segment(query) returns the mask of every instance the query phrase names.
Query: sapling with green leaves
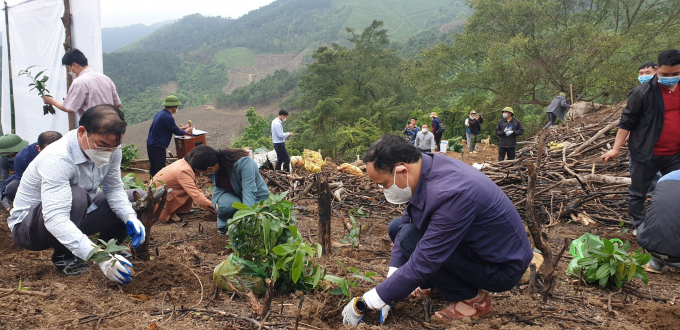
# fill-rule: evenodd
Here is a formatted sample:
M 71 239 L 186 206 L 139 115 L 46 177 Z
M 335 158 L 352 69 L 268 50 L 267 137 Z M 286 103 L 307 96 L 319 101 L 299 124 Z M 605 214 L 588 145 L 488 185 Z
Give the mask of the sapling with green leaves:
M 102 244 L 93 245 L 93 248 L 86 258 L 86 261 L 94 261 L 98 263 L 104 262 L 112 259 L 112 255 L 118 252 L 128 250 L 129 252 L 129 247 L 125 246 L 118 245 L 116 239 L 112 239 L 107 242 L 103 240 L 99 239 L 97 240 Z
M 48 70 L 43 70 L 39 72 L 34 76 L 32 74 L 30 70 L 37 66 L 33 65 L 23 70 L 19 71 L 18 76 L 27 76 L 34 82 L 28 85 L 32 88 L 28 91 L 37 90 L 40 97 L 51 97 L 49 90 L 46 87 L 46 83 L 49 79 L 48 75 L 43 75 L 43 73 Z M 56 112 L 52 105 L 45 104 L 43 107 L 44 116 L 48 113 L 55 114 Z M 39 77 L 42 75 L 42 78 Z
M 647 264 L 651 259 L 650 255 L 643 253 L 642 247 L 629 254 L 630 242 L 626 241 L 622 246 L 617 242 L 613 242 L 607 239 L 601 239 L 601 243 L 597 240 L 593 239 L 589 243 L 582 259 L 578 260 L 577 265 L 583 269 L 583 276 L 588 283 L 598 282 L 599 286 L 603 288 L 610 284 L 620 287 L 626 282 L 630 282 L 635 277 L 640 278 L 644 284 L 648 284 L 648 278 L 643 266 Z
M 365 227 L 365 225 L 358 225 L 354 215 L 355 214 L 360 217 L 364 218 L 368 216 L 367 215 L 362 208 L 357 209 L 351 209 L 348 213 L 351 223 L 352 228 L 349 231 L 348 235 L 342 239 L 342 242 L 347 243 L 352 245 L 352 248 L 356 248 L 359 244 L 359 240 L 360 238 L 361 232 Z
M 367 272 L 361 275 L 359 270 L 353 267 L 346 268 L 340 260 L 336 260 L 342 269 L 346 269 L 353 273 L 348 280 L 346 277 L 340 277 L 332 275 L 325 275 L 323 279 L 327 281 L 338 286 L 331 290 L 331 294 L 338 295 L 343 295 L 348 298 L 341 300 L 339 304 L 352 298 L 350 289 L 357 287 L 361 281 L 367 282 L 373 284 L 378 284 L 371 278 L 377 274 L 374 272 Z

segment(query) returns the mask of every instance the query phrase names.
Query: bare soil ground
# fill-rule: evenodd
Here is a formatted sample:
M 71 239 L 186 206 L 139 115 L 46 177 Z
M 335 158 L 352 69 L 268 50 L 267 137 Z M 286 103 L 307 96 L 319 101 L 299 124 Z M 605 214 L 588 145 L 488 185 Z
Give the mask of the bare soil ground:
M 230 93 L 239 87 L 245 86 L 255 81 L 258 81 L 280 69 L 285 69 L 291 72 L 301 66 L 303 56 L 307 50 L 305 50 L 298 54 L 266 55 L 255 55 L 256 66 L 240 66 L 229 68 L 228 72 L 229 76 L 229 80 L 223 91 L 226 93 Z

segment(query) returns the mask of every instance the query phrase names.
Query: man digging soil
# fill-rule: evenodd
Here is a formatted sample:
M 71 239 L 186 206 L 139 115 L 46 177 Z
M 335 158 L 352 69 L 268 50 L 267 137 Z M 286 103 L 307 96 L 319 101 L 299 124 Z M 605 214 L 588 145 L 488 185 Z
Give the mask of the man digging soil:
M 411 294 L 429 296 L 432 289 L 437 289 L 443 299 L 453 303 L 435 314 L 446 321 L 488 314 L 492 309 L 491 299 L 487 291 L 500 292 L 509 290 L 518 283 L 532 259 L 533 253 L 521 219 L 513 204 L 500 188 L 481 172 L 457 160 L 438 154 L 421 154 L 417 148 L 399 136 L 384 135 L 370 147 L 364 159 L 369 177 L 376 183 L 383 186 L 386 200 L 394 204 L 407 204 L 402 217 L 394 219 L 388 227 L 388 233 L 394 243 L 387 278 L 376 287 L 348 304 L 342 312 L 344 324 L 355 325 L 363 319 L 362 307 L 381 311 L 381 323 L 386 318 L 391 306 Z

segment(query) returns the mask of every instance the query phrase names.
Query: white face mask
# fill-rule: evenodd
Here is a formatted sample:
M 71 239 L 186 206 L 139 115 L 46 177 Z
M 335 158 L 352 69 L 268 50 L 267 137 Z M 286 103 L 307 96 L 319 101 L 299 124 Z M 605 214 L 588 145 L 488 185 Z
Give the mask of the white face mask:
M 412 192 L 408 183 L 408 171 L 407 174 L 407 188 L 399 188 L 396 183 L 396 167 L 395 169 L 394 180 L 393 184 L 388 188 L 383 190 L 385 198 L 389 202 L 393 204 L 402 204 L 406 203 L 410 201 L 412 197 Z
M 285 117 L 280 121 L 284 122 L 288 119 Z
M 507 119 L 508 118 L 508 114 L 506 113 L 504 113 L 502 114 L 503 118 Z
M 83 151 L 88 158 L 99 168 L 103 167 L 109 163 L 113 151 L 109 151 L 92 149 L 87 149 Z M 86 138 L 89 146 L 89 138 L 86 134 Z
M 422 131 L 425 133 L 429 132 L 428 131 L 428 129 L 426 128 L 422 128 Z
M 69 75 L 70 75 L 72 79 L 76 79 L 77 77 L 77 76 L 73 71 L 69 71 Z

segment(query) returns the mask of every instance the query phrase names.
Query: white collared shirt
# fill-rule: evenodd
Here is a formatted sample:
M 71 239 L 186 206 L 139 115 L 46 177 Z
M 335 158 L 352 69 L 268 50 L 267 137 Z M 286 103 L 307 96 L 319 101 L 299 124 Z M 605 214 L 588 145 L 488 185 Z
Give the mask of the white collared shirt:
M 53 236 L 79 258 L 85 259 L 93 247 L 93 243 L 77 227 L 70 219 L 70 214 L 72 203 L 72 193 L 71 186 L 77 186 L 86 190 L 93 200 L 100 185 L 111 208 L 118 217 L 124 221 L 131 217 L 137 217 L 123 187 L 120 168 L 122 153 L 121 149 L 113 152 L 109 164 L 98 168 L 87 158 L 80 148 L 77 138 L 77 130 L 72 130 L 59 140 L 53 143 L 39 154 L 30 164 L 24 173 L 16 194 L 13 208 L 8 219 L 8 225 L 11 230 L 17 224 L 22 222 L 29 212 L 32 206 L 42 203 L 42 210 L 46 228 Z M 88 212 L 95 209 L 91 207 Z
M 282 126 L 282 122 L 278 117 L 273 119 L 271 126 L 272 138 L 272 142 L 275 143 L 284 143 L 286 139 L 290 136 L 290 133 L 284 133 L 283 130 Z

